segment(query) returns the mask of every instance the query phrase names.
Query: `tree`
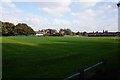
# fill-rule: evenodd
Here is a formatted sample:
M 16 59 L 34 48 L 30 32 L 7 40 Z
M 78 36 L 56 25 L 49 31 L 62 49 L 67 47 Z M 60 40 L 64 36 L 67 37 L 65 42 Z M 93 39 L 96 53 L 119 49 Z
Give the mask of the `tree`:
M 64 29 L 67 36 L 68 35 L 72 35 L 72 33 L 71 29 Z
M 79 32 L 77 32 L 76 35 L 81 35 L 81 33 Z
M 33 29 L 26 24 L 22 23 L 20 23 L 16 25 L 15 30 L 15 34 L 18 35 L 35 35 L 36 33 Z
M 76 35 L 76 33 L 74 32 L 72 32 L 72 35 Z
M 9 35 L 14 35 L 14 31 L 15 25 L 12 23 L 6 22 L 2 22 L 2 35 L 8 36 Z
M 30 27 L 26 24 L 21 23 L 23 24 L 20 23 L 15 26 L 13 23 L 5 22 L 1 22 L 2 24 L 2 28 L 1 26 L 2 30 L 2 35 L 5 36 L 18 35 L 33 35 L 37 33 Z
M 60 35 L 57 31 L 56 33 L 51 36 L 60 36 Z
M 87 35 L 87 32 L 83 32 L 83 35 Z
M 51 34 L 49 35 L 53 35 L 58 32 L 56 31 L 58 30 L 52 29 L 48 29 L 48 32 L 47 33 Z

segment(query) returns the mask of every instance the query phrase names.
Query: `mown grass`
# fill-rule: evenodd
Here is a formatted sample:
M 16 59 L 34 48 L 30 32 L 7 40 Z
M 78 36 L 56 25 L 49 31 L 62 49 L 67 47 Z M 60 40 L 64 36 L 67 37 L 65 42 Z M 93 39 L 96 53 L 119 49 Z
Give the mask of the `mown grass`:
M 2 45 L 3 65 L 3 78 L 65 78 L 77 72 L 78 69 L 82 67 L 85 68 L 86 68 L 95 64 L 101 60 L 102 59 L 106 59 L 108 63 L 107 68 L 110 69 L 114 69 L 112 70 L 118 69 L 119 65 L 119 44 L 120 42 L 117 37 L 2 37 Z

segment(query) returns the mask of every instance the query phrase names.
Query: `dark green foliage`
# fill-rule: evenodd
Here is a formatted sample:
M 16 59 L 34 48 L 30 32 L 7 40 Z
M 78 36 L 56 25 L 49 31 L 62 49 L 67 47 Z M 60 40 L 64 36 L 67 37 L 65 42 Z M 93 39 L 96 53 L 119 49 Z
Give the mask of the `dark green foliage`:
M 20 23 L 16 25 L 12 24 L 14 23 L 5 22 L 1 22 L 2 24 L 1 23 L 2 34 L 3 36 L 7 36 L 18 35 L 32 35 L 36 34 L 34 30 L 26 24 L 22 23 Z
M 51 36 L 60 36 L 60 34 L 56 32 L 56 33 Z
M 76 35 L 81 35 L 81 33 L 79 32 L 77 32 Z
M 30 27 L 26 24 L 22 24 L 20 23 L 16 25 L 15 29 L 15 33 L 18 35 L 32 35 L 30 34 L 34 35 L 35 33 L 35 31 Z
M 71 29 L 64 29 L 64 30 L 67 36 L 68 35 L 72 35 L 72 33 Z
M 7 22 L 2 22 L 2 35 L 6 36 L 13 35 L 14 35 L 14 31 L 15 25 L 11 23 Z

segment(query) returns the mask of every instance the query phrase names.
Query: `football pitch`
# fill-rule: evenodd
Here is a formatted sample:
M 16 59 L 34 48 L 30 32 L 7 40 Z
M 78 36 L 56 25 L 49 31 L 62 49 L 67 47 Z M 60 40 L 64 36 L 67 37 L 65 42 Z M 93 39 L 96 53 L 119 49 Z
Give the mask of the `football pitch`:
M 120 44 L 119 46 L 120 40 L 119 41 L 118 37 L 16 37 L 10 36 L 12 37 L 2 37 L 2 59 L 3 73 L 2 71 L 3 78 L 65 78 L 77 72 L 78 69 L 82 67 L 83 68 L 87 68 L 97 63 L 102 59 L 106 59 L 107 61 L 107 68 L 110 69 L 117 69 L 119 66 L 119 50 Z

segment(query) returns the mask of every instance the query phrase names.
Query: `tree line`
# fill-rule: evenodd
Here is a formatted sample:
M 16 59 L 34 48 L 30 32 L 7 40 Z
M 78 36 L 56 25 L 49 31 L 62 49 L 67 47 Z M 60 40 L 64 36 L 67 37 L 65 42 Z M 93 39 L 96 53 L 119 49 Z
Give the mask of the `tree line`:
M 0 35 L 4 36 L 8 36 L 23 35 L 28 35 L 43 34 L 45 36 L 57 36 L 72 35 L 84 35 L 87 33 L 85 32 L 74 32 L 70 29 L 61 29 L 58 31 L 55 29 L 44 29 L 36 31 L 34 31 L 31 27 L 24 23 L 19 23 L 16 25 L 12 23 L 8 22 L 4 22 L 0 21 Z
M 58 36 L 71 35 L 86 35 L 86 32 L 74 32 L 70 29 L 60 29 L 57 33 L 57 30 L 53 29 L 44 29 L 36 31 L 37 34 L 44 34 L 46 36 Z
M 8 22 L 4 22 L 0 21 L 0 32 L 2 36 L 8 36 L 21 35 L 35 35 L 36 33 L 31 27 L 24 23 L 19 23 L 16 25 L 15 25 L 12 23 Z

